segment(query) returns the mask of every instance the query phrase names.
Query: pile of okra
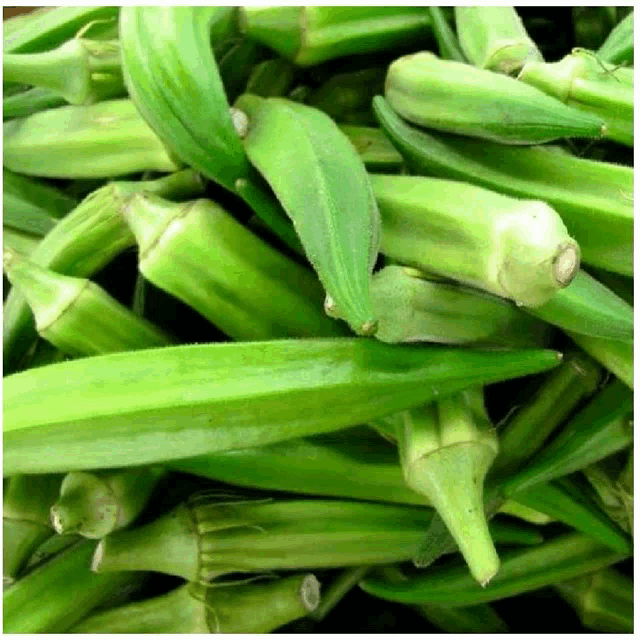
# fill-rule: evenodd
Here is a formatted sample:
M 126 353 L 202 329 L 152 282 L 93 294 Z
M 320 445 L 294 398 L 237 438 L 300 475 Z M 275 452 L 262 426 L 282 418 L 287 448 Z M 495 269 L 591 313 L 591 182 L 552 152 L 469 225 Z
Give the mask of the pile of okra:
M 4 633 L 515 632 L 633 632 L 633 7 L 211 6 L 46 7 L 5 21 L 3 37 L 3 605 Z

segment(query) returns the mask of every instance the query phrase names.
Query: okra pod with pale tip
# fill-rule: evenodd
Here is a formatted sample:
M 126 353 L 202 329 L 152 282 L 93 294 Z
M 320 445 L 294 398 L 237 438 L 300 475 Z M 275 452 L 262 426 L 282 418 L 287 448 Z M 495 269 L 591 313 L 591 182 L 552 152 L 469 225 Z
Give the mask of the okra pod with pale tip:
M 555 292 L 569 285 L 578 271 L 580 258 L 579 246 L 569 234 L 559 215 L 544 202 L 511 198 L 470 184 L 427 177 L 370 174 L 369 178 L 380 210 L 382 225 L 381 252 L 386 256 L 406 265 L 449 278 L 504 298 L 508 298 L 525 307 L 538 307 L 551 298 Z
M 132 523 L 145 507 L 151 494 L 160 480 L 166 472 L 160 468 L 148 467 L 130 467 L 125 469 L 112 471 L 78 472 L 74 471 L 66 475 L 62 481 L 57 499 L 50 509 L 52 524 L 59 534 L 77 533 L 87 538 L 98 539 L 114 531 L 125 527 Z
M 388 69 L 385 87 L 385 97 L 393 109 L 401 116 L 414 124 L 443 131 L 492 140 L 506 144 L 538 144 L 566 137 L 600 138 L 607 130 L 603 118 L 572 108 L 536 89 L 508 76 L 455 61 L 441 59 L 429 52 L 420 52 L 398 58 Z
M 406 482 L 412 489 L 427 496 L 451 532 L 475 579 L 484 587 L 499 569 L 499 560 L 489 532 L 483 506 L 483 488 L 485 476 L 498 451 L 498 441 L 485 409 L 482 389 L 472 388 L 403 413 L 403 427 L 398 430 L 400 460 Z
M 187 583 L 166 594 L 97 613 L 89 617 L 70 629 L 70 633 L 96 634 L 139 633 L 181 634 L 236 633 L 248 634 L 269 633 L 290 622 L 306 616 L 317 608 L 320 597 L 320 584 L 313 574 L 297 574 L 284 578 L 266 579 L 258 577 L 246 580 L 205 586 L 197 583 Z
M 165 333 L 150 322 L 138 316 L 88 279 L 65 276 L 44 268 L 24 258 L 9 248 L 5 248 L 3 254 L 3 269 L 12 285 L 25 297 L 35 317 L 36 329 L 39 335 L 70 356 L 79 357 L 164 346 L 171 344 L 173 340 Z
M 347 335 L 347 330 L 323 313 L 323 288 L 313 272 L 280 253 L 243 226 L 221 207 L 212 201 L 203 199 L 184 203 L 174 203 L 150 194 L 139 193 L 131 197 L 122 210 L 122 215 L 136 238 L 139 248 L 139 270 L 150 282 L 188 304 L 235 340 L 261 340 L 270 338 L 333 336 Z

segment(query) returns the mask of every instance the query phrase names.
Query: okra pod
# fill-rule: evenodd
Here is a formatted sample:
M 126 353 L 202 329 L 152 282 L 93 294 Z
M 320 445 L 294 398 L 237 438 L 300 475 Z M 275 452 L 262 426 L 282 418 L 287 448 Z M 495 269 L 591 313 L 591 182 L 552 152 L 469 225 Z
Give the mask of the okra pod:
M 50 509 L 51 520 L 56 531 L 60 534 L 77 533 L 87 538 L 98 539 L 116 530 L 124 528 L 134 521 L 146 505 L 150 495 L 159 481 L 166 472 L 162 469 L 151 467 L 130 467 L 122 470 L 95 472 L 73 472 L 66 475 L 62 481 L 57 499 Z
M 379 207 L 382 223 L 381 253 L 406 265 L 437 274 L 514 301 L 521 306 L 538 307 L 551 298 L 554 293 L 570 284 L 579 268 L 580 251 L 557 213 L 543 201 L 524 201 L 508 197 L 470 184 L 434 178 L 372 174 L 369 178 Z
M 484 586 L 493 578 L 499 567 L 499 560 L 489 533 L 483 506 L 483 488 L 485 476 L 498 451 L 498 441 L 484 408 L 482 389 L 472 388 L 403 413 L 403 427 L 398 430 L 399 448 L 404 477 L 409 487 L 427 496 L 451 532 L 475 579 Z
M 429 52 L 420 52 L 399 58 L 389 66 L 385 86 L 385 98 L 398 114 L 412 123 L 443 131 L 492 140 L 506 144 L 538 144 L 565 137 L 601 137 L 606 131 L 606 125 L 600 117 L 568 106 L 538 90 L 511 77 L 455 61 L 441 59 Z
M 574 49 L 571 53 L 556 63 L 529 62 L 525 65 L 518 76 L 519 80 L 537 88 L 567 105 L 601 118 L 607 125 L 606 137 L 622 144 L 633 146 L 633 69 L 617 68 L 613 65 L 602 61 L 593 52 L 583 49 Z
M 364 577 L 371 567 L 370 565 L 364 565 L 360 566 L 352 567 L 343 570 L 323 594 L 318 607 L 309 616 L 316 622 L 323 620 L 326 616 L 345 595 Z
M 388 581 L 366 578 L 359 584 L 366 592 L 381 598 L 409 604 L 434 604 L 455 607 L 475 605 L 528 592 L 610 566 L 625 558 L 626 554 L 615 552 L 581 533 L 572 533 L 556 537 L 538 546 L 504 554 L 500 572 L 488 586 L 482 588 L 468 573 L 465 567 L 444 568 L 432 571 L 401 583 L 393 584 Z
M 518 71 L 530 60 L 543 61 L 542 56 L 535 43 L 529 36 L 515 8 L 511 6 L 455 6 L 454 11 L 457 34 L 462 50 L 470 62 L 475 66 L 508 75 Z
M 597 51 L 597 55 L 600 60 L 613 64 L 633 63 L 634 39 L 633 40 L 634 28 L 634 13 L 633 10 L 614 27 L 601 47 Z
M 73 627 L 70 632 L 76 634 L 106 634 L 131 633 L 182 634 L 237 633 L 248 634 L 269 633 L 288 623 L 305 616 L 317 608 L 320 597 L 320 585 L 313 574 L 296 574 L 289 577 L 266 581 L 257 579 L 205 586 L 193 583 L 187 583 L 166 594 L 94 614 Z
M 174 342 L 169 336 L 150 322 L 138 316 L 88 279 L 65 276 L 44 268 L 20 256 L 9 248 L 5 248 L 3 255 L 3 269 L 12 285 L 24 296 L 33 313 L 38 333 L 67 355 L 81 357 L 114 352 L 165 346 Z
M 292 63 L 281 58 L 276 58 L 263 61 L 254 66 L 244 89 L 244 93 L 248 93 L 262 97 L 278 97 L 287 95 L 293 87 L 295 72 L 295 68 Z
M 543 146 L 515 147 L 484 140 L 419 129 L 410 125 L 397 116 L 385 99 L 378 95 L 373 102 L 373 110 L 389 139 L 402 155 L 409 167 L 414 173 L 467 182 L 518 198 L 544 200 L 556 210 L 580 246 L 582 260 L 586 263 L 628 275 L 633 274 L 633 168 L 620 165 L 576 157 L 569 154 L 552 154 Z
M 66 105 L 67 101 L 59 94 L 49 89 L 34 87 L 25 90 L 13 95 L 3 97 L 3 115 L 4 119 L 25 117 L 41 111 L 55 108 Z
M 139 246 L 139 269 L 146 279 L 189 305 L 235 340 L 260 340 L 291 337 L 326 337 L 346 335 L 347 330 L 323 313 L 323 288 L 313 272 L 280 253 L 243 226 L 214 201 L 202 199 L 186 203 L 173 203 L 153 195 L 138 193 L 129 199 L 122 213 Z
M 430 31 L 430 18 L 424 8 L 416 6 L 339 6 L 272 6 L 246 6 L 239 9 L 240 30 L 248 37 L 264 43 L 298 66 L 312 66 L 324 61 L 349 55 L 368 53 L 421 42 Z
M 434 36 L 438 44 L 439 54 L 442 59 L 446 59 L 458 61 L 464 63 L 468 62 L 460 47 L 460 44 L 454 31 L 447 20 L 441 7 L 433 6 L 427 7 L 432 21 Z
M 340 129 L 348 138 L 360 156 L 368 172 L 398 172 L 402 168 L 403 162 L 402 156 L 398 153 L 382 130 L 375 127 L 347 125 L 340 125 Z
M 4 473 L 63 471 L 141 465 L 213 452 L 267 444 L 294 437 L 332 431 L 405 409 L 465 388 L 547 370 L 559 364 L 561 355 L 548 350 L 480 351 L 465 349 L 389 345 L 363 338 L 308 339 L 176 346 L 84 358 L 14 374 L 4 379 Z M 74 398 L 74 402 L 60 403 L 60 397 Z
M 22 254 L 28 256 L 35 250 L 42 238 L 38 235 L 34 235 L 30 233 L 7 226 L 3 226 L 3 233 L 2 238 L 4 247 L 8 247 L 12 250 Z
M 269 183 L 290 219 L 309 259 L 326 291 L 328 310 L 334 304 L 339 308 L 352 330 L 359 334 L 372 335 L 377 325 L 370 294 L 370 276 L 378 254 L 379 238 L 379 213 L 363 162 L 348 139 L 331 119 L 319 110 L 281 98 L 265 99 L 245 94 L 235 103 L 249 118 L 248 132 L 244 139 L 245 148 L 252 163 Z M 296 165 L 295 175 L 281 170 L 283 163 Z
M 144 121 L 130 99 L 109 100 L 88 106 L 65 106 L 40 112 L 27 117 L 10 120 L 3 124 L 4 139 L 3 154 L 4 166 L 12 170 L 29 175 L 58 178 L 110 178 L 147 170 L 173 172 L 181 168 L 179 162 L 174 158 Z

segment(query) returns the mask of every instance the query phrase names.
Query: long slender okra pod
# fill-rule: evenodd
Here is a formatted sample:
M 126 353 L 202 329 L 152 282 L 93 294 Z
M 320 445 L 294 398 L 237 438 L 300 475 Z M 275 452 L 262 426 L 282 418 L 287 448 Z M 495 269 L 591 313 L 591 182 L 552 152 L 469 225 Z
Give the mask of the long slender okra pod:
M 486 351 L 433 347 L 395 346 L 364 338 L 314 339 L 179 346 L 89 357 L 22 372 L 4 379 L 4 474 L 117 467 L 158 462 L 212 452 L 270 443 L 294 437 L 335 430 L 407 408 L 462 389 L 547 370 L 560 363 L 559 353 L 542 350 Z M 60 394 L 75 401 L 60 404 Z
M 283 578 L 267 581 L 251 580 L 204 586 L 193 583 L 188 583 L 166 594 L 94 614 L 70 629 L 71 633 L 95 634 L 138 633 L 184 634 L 189 633 L 233 633 L 254 634 L 271 632 L 287 623 L 307 615 L 317 607 L 320 599 L 320 585 L 313 574 L 298 574 Z
M 458 61 L 464 63 L 468 62 L 460 47 L 460 44 L 454 31 L 448 22 L 441 7 L 433 6 L 429 6 L 428 9 L 433 25 L 434 36 L 438 44 L 439 54 L 442 59 L 446 59 Z
M 540 90 L 501 74 L 451 60 L 442 60 L 430 52 L 418 52 L 398 59 L 389 66 L 385 87 L 385 96 L 391 107 L 402 117 L 415 124 L 440 130 L 512 144 L 537 144 L 564 137 L 599 137 L 605 133 L 606 127 L 602 118 L 565 105 Z

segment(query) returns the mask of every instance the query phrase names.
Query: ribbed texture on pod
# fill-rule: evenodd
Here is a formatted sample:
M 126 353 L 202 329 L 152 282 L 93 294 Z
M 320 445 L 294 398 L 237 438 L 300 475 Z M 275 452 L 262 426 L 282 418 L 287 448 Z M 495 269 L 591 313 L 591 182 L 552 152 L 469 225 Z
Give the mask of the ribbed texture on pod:
M 507 76 L 454 61 L 442 60 L 428 51 L 400 57 L 390 65 L 386 79 L 385 96 L 392 108 L 405 119 L 420 126 L 511 144 L 537 144 L 565 137 L 601 137 L 607 128 L 601 118 L 567 106 L 536 89 Z
M 251 161 L 269 183 L 293 224 L 306 253 L 329 297 L 341 310 L 350 327 L 358 334 L 371 335 L 375 330 L 376 319 L 372 308 L 369 277 L 377 257 L 379 242 L 379 215 L 367 173 L 360 156 L 332 119 L 317 109 L 279 98 L 266 99 L 245 95 L 235 105 L 249 115 L 249 132 L 244 141 L 246 151 Z

